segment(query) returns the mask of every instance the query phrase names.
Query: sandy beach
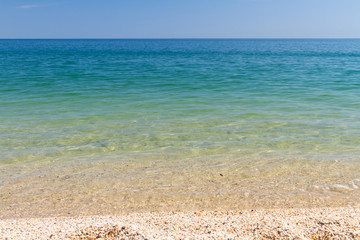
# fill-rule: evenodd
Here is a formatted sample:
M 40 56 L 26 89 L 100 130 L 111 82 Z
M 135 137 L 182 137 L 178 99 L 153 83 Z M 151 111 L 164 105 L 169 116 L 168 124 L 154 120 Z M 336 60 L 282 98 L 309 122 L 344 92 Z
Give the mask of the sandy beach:
M 348 208 L 314 208 L 292 209 L 257 209 L 242 211 L 211 211 L 134 213 L 115 216 L 93 216 L 71 217 L 37 218 L 0 219 L 0 239 L 360 239 L 360 208 Z

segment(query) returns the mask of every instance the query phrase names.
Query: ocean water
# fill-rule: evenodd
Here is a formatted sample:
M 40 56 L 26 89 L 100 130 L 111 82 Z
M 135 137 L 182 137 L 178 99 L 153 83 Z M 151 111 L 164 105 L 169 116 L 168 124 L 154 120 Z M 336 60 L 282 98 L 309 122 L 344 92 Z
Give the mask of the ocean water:
M 360 135 L 360 40 L 310 39 L 226 39 L 130 40 L 0 40 L 0 208 L 3 216 L 49 215 L 114 213 L 122 211 L 205 209 L 209 208 L 290 207 L 357 205 L 359 197 Z

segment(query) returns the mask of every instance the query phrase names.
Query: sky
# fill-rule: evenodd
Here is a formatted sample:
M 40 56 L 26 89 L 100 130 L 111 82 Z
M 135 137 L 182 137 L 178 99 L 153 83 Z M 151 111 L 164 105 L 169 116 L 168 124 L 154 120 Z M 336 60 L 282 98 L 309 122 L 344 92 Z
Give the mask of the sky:
M 360 38 L 360 0 L 0 0 L 0 38 Z

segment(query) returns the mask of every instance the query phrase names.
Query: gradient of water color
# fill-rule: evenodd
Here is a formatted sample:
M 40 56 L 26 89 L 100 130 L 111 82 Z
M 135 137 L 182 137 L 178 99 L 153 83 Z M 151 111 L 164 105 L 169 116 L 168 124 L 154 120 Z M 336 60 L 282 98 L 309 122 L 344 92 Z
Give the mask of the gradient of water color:
M 108 197 L 115 192 L 128 191 L 127 196 L 135 196 L 137 191 L 142 192 L 127 208 L 139 209 L 157 205 L 161 201 L 138 203 L 139 199 L 160 198 L 162 189 L 169 194 L 162 205 L 182 208 L 178 202 L 195 202 L 194 207 L 212 206 L 216 201 L 204 204 L 205 199 L 234 199 L 228 206 L 252 206 L 253 200 L 245 201 L 253 194 L 257 200 L 261 194 L 270 207 L 277 206 L 287 199 L 290 206 L 296 203 L 309 204 L 321 198 L 328 204 L 337 201 L 356 204 L 360 143 L 360 40 L 218 40 L 204 39 L 199 40 L 0 40 L 0 178 L 2 183 L 3 203 L 8 212 L 10 208 L 29 209 L 21 202 L 35 196 L 32 206 L 42 206 L 39 202 L 55 198 L 56 193 L 68 191 L 61 209 L 67 212 L 70 205 L 79 207 L 85 198 L 97 206 L 101 195 L 110 200 L 102 207 L 107 210 L 114 201 L 129 202 L 121 196 Z M 227 172 L 227 181 L 211 185 L 222 173 Z M 58 180 L 62 175 L 73 181 L 66 184 Z M 232 185 L 241 182 L 245 189 Z M 268 197 L 275 192 L 282 197 Z M 254 192 L 260 185 L 264 186 L 263 190 Z M 84 189 L 80 195 L 75 189 Z M 96 179 L 96 186 L 89 179 Z M 33 186 L 23 187 L 25 182 Z M 196 197 L 200 192 L 205 196 Z M 122 184 L 116 182 L 120 177 Z M 267 186 L 272 181 L 278 182 Z M 46 189 L 51 184 L 55 187 Z

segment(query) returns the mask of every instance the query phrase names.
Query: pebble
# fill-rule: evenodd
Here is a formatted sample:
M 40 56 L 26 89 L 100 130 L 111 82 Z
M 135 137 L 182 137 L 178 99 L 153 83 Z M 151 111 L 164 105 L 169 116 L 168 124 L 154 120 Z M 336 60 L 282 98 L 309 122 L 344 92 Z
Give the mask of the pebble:
M 0 220 L 0 239 L 71 239 L 75 240 L 86 239 L 190 239 L 360 239 L 360 208 L 315 208 L 293 209 L 262 209 L 227 211 L 157 212 L 147 212 L 113 216 L 87 216 L 65 217 L 7 219 Z

